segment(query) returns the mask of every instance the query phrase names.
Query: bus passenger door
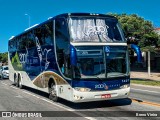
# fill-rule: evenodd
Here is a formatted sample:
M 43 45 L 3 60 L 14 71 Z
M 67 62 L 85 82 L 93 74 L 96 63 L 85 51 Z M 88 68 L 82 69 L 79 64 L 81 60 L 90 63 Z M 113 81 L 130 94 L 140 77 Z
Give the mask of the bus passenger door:
M 58 18 L 56 19 L 55 20 L 55 38 L 56 50 L 55 54 L 57 55 L 57 62 L 58 68 L 63 77 L 64 82 L 65 81 L 64 85 L 63 83 L 61 84 L 59 90 L 60 88 L 59 93 L 60 97 L 67 99 L 70 99 L 71 98 L 71 94 L 70 93 L 72 92 L 66 92 L 70 89 L 67 88 L 71 85 L 67 84 L 69 82 L 65 82 L 68 80 L 66 79 L 70 79 L 72 74 L 71 72 L 70 57 L 70 47 L 69 34 L 67 24 L 67 20 L 64 18 Z

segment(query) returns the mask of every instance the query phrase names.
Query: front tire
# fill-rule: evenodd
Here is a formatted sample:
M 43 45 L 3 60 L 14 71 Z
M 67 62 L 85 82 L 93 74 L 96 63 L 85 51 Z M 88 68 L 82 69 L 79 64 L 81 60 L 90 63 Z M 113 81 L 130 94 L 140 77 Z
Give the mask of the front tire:
M 52 81 L 49 89 L 49 99 L 50 99 L 55 102 L 58 102 L 59 98 L 58 99 L 57 93 L 56 84 L 53 82 Z
M 2 77 L 0 74 L 0 79 L 1 81 Z
M 1 79 L 3 80 L 4 79 L 4 75 L 2 73 Z

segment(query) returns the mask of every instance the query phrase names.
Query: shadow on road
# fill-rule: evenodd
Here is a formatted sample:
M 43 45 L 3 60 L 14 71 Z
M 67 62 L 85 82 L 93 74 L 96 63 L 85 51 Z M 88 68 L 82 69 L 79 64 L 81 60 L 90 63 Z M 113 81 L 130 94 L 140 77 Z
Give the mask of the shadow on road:
M 0 80 L 5 81 L 9 79 L 7 78 L 3 78 L 3 80 L 0 76 Z
M 69 102 L 64 100 L 59 101 L 67 106 L 72 107 L 74 109 L 80 110 L 83 109 L 89 109 L 100 108 L 104 108 L 120 106 L 130 105 L 132 102 L 132 100 L 128 98 L 124 99 L 110 100 L 99 101 L 93 102 L 74 103 Z

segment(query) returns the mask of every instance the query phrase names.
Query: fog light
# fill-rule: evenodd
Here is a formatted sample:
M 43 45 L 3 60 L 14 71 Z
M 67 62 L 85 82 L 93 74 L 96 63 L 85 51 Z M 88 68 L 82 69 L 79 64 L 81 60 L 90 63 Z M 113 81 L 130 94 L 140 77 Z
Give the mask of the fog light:
M 127 88 L 131 85 L 130 84 L 126 84 L 124 86 L 123 84 L 120 88 L 122 89 Z
M 74 98 L 77 100 L 81 99 L 80 98 L 79 96 L 75 95 L 74 94 Z

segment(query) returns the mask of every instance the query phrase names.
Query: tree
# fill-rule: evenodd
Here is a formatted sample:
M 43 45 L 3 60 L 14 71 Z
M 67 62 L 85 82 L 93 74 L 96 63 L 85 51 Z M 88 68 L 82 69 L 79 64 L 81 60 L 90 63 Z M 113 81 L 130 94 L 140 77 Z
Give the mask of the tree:
M 7 63 L 8 61 L 8 53 L 7 52 L 5 53 L 0 53 L 0 61 L 3 63 Z
M 160 46 L 160 36 L 157 42 L 158 46 Z
M 116 17 L 117 17 L 117 18 L 121 24 L 122 26 L 122 28 L 125 34 L 126 39 L 127 38 L 131 37 L 135 37 L 135 40 L 138 40 L 138 45 L 142 48 L 146 48 L 146 47 L 148 48 L 153 46 L 158 47 L 156 46 L 160 45 L 160 38 L 157 33 L 154 32 L 154 28 L 152 22 L 145 20 L 141 17 L 135 14 L 128 15 L 126 14 L 111 14 L 113 13 L 109 14 L 112 15 Z

